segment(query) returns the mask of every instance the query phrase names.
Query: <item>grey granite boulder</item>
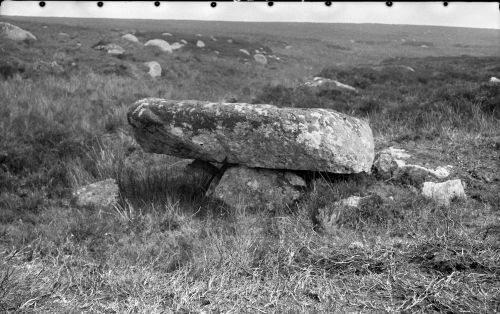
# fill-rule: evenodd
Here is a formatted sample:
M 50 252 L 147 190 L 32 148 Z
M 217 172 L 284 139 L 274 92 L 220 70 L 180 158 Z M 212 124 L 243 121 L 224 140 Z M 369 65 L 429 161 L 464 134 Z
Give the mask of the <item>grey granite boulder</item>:
M 16 41 L 25 41 L 23 40 L 32 41 L 37 40 L 37 39 L 32 33 L 12 24 L 4 22 L 0 22 L 0 33 L 1 37 L 3 37 Z
M 212 162 L 236 164 L 258 168 L 322 171 L 337 173 L 349 173 L 370 172 L 374 157 L 374 143 L 371 129 L 365 121 L 328 109 L 279 108 L 271 105 L 254 105 L 243 103 L 216 103 L 200 101 L 178 101 L 155 98 L 148 98 L 137 101 L 130 107 L 127 116 L 137 142 L 148 152 L 171 155 L 183 158 L 197 159 Z
M 255 208 L 265 208 L 269 210 L 274 210 L 293 203 L 301 197 L 302 191 L 306 186 L 305 181 L 300 177 L 292 172 L 264 169 L 259 169 L 249 168 L 242 166 L 235 166 L 227 169 L 222 176 L 219 182 L 214 182 L 215 188 L 209 190 L 212 197 L 220 200 L 231 207 L 236 209 Z

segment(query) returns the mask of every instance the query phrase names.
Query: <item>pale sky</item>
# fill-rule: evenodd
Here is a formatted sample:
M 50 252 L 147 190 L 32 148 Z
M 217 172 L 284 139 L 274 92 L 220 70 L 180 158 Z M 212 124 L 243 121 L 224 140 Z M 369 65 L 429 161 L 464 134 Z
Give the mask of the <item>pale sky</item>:
M 154 1 L 103 1 L 104 6 L 99 8 L 96 1 L 46 1 L 45 8 L 39 7 L 39 1 L 4 1 L 0 8 L 0 15 L 76 17 L 87 18 L 165 19 L 194 20 L 243 21 L 274 21 L 307 22 L 407 24 L 420 25 L 433 25 L 500 29 L 500 15 L 499 4 L 495 2 L 449 2 L 446 8 L 442 2 L 394 2 L 392 7 L 387 7 L 384 2 L 343 2 L 337 3 L 333 1 L 330 7 L 325 6 L 324 2 L 301 2 L 297 3 L 283 2 L 275 2 L 271 8 L 265 2 L 218 2 L 216 8 L 210 7 L 210 2 L 161 2 L 159 7 L 154 7 Z

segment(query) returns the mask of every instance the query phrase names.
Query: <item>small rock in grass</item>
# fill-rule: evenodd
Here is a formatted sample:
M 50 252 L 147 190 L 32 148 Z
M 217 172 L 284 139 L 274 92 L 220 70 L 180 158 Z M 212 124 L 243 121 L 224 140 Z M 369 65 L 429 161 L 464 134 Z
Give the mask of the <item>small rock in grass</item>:
M 448 206 L 453 198 L 466 198 L 463 184 L 460 179 L 456 179 L 440 183 L 428 182 L 423 182 L 422 193 L 425 197 L 430 198 L 437 202 L 438 204 Z

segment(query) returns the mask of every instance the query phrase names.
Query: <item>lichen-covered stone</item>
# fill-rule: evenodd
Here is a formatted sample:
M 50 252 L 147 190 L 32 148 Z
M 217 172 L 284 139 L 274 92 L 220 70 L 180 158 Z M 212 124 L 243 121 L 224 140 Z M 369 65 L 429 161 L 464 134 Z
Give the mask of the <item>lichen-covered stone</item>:
M 337 173 L 349 173 L 370 172 L 374 156 L 374 143 L 371 129 L 365 121 L 328 109 L 280 108 L 266 104 L 254 105 L 243 103 L 215 103 L 199 101 L 177 101 L 154 98 L 147 98 L 138 101 L 129 108 L 128 120 L 133 129 L 137 142 L 148 152 L 164 154 L 219 163 L 224 162 L 259 168 L 322 171 Z
M 305 181 L 300 177 L 292 172 L 264 169 L 257 169 L 240 166 L 234 166 L 226 170 L 215 188 L 211 194 L 211 196 L 222 201 L 229 206 L 236 209 L 255 208 L 265 208 L 269 210 L 274 210 L 293 203 L 301 197 L 302 191 L 306 186 Z

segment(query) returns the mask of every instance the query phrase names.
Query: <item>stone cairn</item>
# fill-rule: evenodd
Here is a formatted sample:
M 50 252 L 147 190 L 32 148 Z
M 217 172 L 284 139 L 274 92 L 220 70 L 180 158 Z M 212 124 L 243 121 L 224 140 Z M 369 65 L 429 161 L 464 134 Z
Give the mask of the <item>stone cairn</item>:
M 135 102 L 129 109 L 127 117 L 137 141 L 146 152 L 171 155 L 182 158 L 196 160 L 189 166 L 193 168 L 204 169 L 213 176 L 206 194 L 222 201 L 233 208 L 266 207 L 271 210 L 283 206 L 291 204 L 301 196 L 306 184 L 304 180 L 296 171 L 313 171 L 346 174 L 350 174 L 371 171 L 375 154 L 372 131 L 367 122 L 335 111 L 326 109 L 282 108 L 266 104 L 226 103 L 218 103 L 199 101 L 177 101 L 154 98 L 147 98 Z

